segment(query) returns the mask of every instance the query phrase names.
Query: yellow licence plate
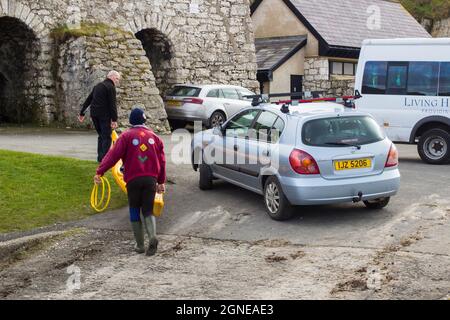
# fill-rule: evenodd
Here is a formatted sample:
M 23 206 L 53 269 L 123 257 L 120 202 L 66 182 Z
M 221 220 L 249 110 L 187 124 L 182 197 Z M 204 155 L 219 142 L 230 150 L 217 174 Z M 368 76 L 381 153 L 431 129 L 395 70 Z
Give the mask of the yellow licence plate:
M 335 161 L 334 164 L 335 170 L 338 171 L 349 170 L 356 169 L 371 168 L 372 164 L 371 159 L 367 158 L 363 158 L 365 159 L 346 160 L 340 161 Z
M 180 101 L 167 101 L 167 105 L 173 107 L 178 107 L 182 106 L 182 102 Z

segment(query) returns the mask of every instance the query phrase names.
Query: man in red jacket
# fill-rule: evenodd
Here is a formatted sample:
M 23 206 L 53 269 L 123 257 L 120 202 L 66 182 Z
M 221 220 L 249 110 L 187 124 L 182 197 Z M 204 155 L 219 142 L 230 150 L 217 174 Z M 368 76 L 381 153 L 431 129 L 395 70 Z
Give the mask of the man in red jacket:
M 121 135 L 115 144 L 106 155 L 97 170 L 97 174 L 94 178 L 95 183 L 101 183 L 100 178 L 122 158 L 124 169 L 124 179 L 127 184 L 127 188 L 130 211 L 130 218 L 136 242 L 135 251 L 141 254 L 145 252 L 143 224 L 141 218 L 141 212 L 144 218 L 144 226 L 149 238 L 149 245 L 146 253 L 149 257 L 153 255 L 157 252 L 158 241 L 156 238 L 156 221 L 153 215 L 153 205 L 156 192 L 161 193 L 165 193 L 166 167 L 166 163 L 163 142 L 155 133 L 144 125 L 146 121 L 146 117 L 142 109 L 134 108 L 130 115 L 130 123 L 133 127 L 121 134 Z

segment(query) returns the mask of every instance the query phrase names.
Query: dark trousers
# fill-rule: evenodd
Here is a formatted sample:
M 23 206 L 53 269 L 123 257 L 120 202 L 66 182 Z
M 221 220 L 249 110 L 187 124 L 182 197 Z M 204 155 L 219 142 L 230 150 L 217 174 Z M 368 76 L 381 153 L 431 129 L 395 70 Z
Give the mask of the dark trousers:
M 93 123 L 98 134 L 98 149 L 97 147 L 98 156 L 97 161 L 100 163 L 103 159 L 111 147 L 112 141 L 111 135 L 112 133 L 111 122 L 111 118 L 104 118 L 92 117 Z
M 127 183 L 127 190 L 130 209 L 131 221 L 139 221 L 139 215 L 142 209 L 142 214 L 147 217 L 153 214 L 153 208 L 156 191 L 157 182 L 156 178 L 143 176 L 145 177 L 139 177 L 132 180 Z

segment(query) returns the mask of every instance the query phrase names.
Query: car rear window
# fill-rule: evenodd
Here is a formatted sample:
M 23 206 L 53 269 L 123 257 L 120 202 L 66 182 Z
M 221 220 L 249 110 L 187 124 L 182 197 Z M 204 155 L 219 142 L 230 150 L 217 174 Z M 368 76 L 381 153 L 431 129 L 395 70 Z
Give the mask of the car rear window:
M 189 97 L 198 97 L 201 91 L 201 88 L 192 87 L 186 86 L 176 86 L 169 94 L 169 96 L 173 96 L 178 97 L 176 96 Z
M 344 147 L 347 145 L 363 145 L 378 142 L 385 139 L 385 135 L 379 126 L 373 118 L 366 116 L 354 116 L 350 117 L 340 117 L 320 119 L 310 121 L 304 124 L 302 132 L 302 140 L 305 145 L 325 147 Z

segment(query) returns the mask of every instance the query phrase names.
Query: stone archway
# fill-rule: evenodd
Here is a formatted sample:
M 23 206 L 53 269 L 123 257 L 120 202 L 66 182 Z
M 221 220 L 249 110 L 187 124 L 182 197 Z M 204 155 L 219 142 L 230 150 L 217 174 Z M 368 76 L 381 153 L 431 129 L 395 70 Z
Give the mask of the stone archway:
M 40 83 L 35 79 L 38 75 L 36 64 L 38 60 L 40 52 L 39 42 L 34 32 L 23 22 L 16 18 L 5 16 L 7 17 L 0 17 L 0 115 L 0 121 L 4 122 L 21 124 L 33 122 L 37 121 L 39 116 L 38 112 L 37 94 Z
M 136 38 L 140 40 L 150 62 L 156 85 L 159 90 L 162 97 L 166 95 L 170 89 L 176 82 L 177 77 L 173 65 L 174 51 L 173 46 L 169 38 L 164 34 L 155 28 L 148 28 L 140 31 L 135 34 Z

